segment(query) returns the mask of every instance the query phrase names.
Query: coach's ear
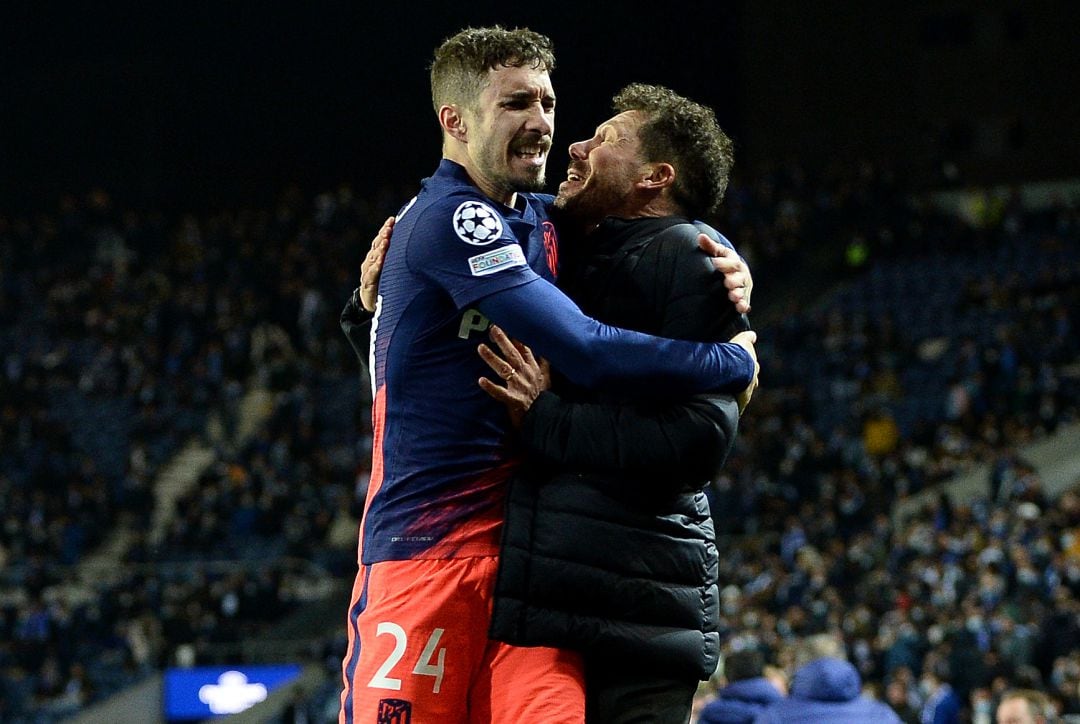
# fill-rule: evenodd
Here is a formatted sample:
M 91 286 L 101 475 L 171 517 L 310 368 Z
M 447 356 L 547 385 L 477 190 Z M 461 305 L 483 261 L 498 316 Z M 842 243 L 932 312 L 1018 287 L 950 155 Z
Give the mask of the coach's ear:
M 445 133 L 456 140 L 463 142 L 467 142 L 467 130 L 465 120 L 460 108 L 455 105 L 445 105 L 440 107 L 438 117 L 441 126 Z
M 637 183 L 638 188 L 658 191 L 671 185 L 675 182 L 676 171 L 670 163 L 664 162 L 646 164 L 643 168 L 643 176 Z

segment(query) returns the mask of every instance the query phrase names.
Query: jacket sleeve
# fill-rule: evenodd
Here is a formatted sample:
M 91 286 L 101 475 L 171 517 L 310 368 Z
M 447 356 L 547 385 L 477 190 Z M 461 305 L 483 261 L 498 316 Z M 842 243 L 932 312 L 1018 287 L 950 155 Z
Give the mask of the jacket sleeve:
M 373 313 L 364 310 L 359 300 L 357 288 L 352 294 L 346 304 L 340 316 L 339 322 L 342 329 L 362 366 L 366 369 L 368 362 L 368 341 Z
M 697 248 L 696 234 L 700 231 L 725 242 L 712 228 L 704 225 L 696 228 L 689 225 L 680 225 L 666 230 L 649 249 L 638 269 L 655 275 L 654 287 L 664 290 L 664 302 L 662 306 L 662 323 L 663 335 L 675 338 L 728 340 L 737 333 L 751 329 L 749 319 L 744 315 L 740 315 L 728 298 L 724 275 L 714 271 L 711 260 Z
M 483 315 L 504 329 L 508 335 L 529 345 L 537 355 L 547 358 L 553 367 L 576 384 L 587 388 L 621 390 L 634 389 L 634 385 L 650 385 L 654 394 L 687 394 L 703 392 L 738 392 L 750 384 L 754 371 L 753 359 L 741 346 L 726 342 L 704 342 L 682 339 L 663 338 L 605 324 L 587 316 L 555 286 L 542 279 L 535 279 L 524 284 L 496 292 L 479 300 L 477 306 Z
M 524 417 L 521 435 L 529 453 L 541 462 L 582 472 L 619 472 L 623 477 L 629 473 L 636 479 L 663 480 L 678 489 L 701 486 L 714 479 L 722 467 L 734 441 L 738 423 L 738 408 L 733 397 L 725 395 L 700 395 L 677 402 L 623 403 L 591 403 L 566 401 L 553 392 L 543 392 Z

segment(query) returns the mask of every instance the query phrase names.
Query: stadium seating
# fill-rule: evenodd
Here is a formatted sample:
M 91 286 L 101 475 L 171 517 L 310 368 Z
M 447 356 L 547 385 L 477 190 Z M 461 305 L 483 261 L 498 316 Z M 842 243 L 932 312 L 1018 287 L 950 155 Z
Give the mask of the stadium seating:
M 50 220 L 0 220 L 0 337 L 4 364 L 0 406 L 0 721 L 51 722 L 161 669 L 187 644 L 202 664 L 245 656 L 244 641 L 266 635 L 290 615 L 343 589 L 355 570 L 355 535 L 370 454 L 369 392 L 337 327 L 337 313 L 356 281 L 362 252 L 387 209 L 369 209 L 344 189 L 308 201 L 292 192 L 274 209 L 163 219 L 71 200 Z M 763 384 L 745 418 L 728 470 L 708 489 L 724 548 L 725 647 L 756 645 L 773 659 L 791 638 L 820 631 L 839 631 L 867 683 L 901 680 L 916 700 L 918 668 L 941 661 L 964 694 L 1028 681 L 1032 676 L 1079 712 L 1080 633 L 1060 626 L 1080 601 L 1080 550 L 1080 509 L 1074 491 L 1052 506 L 1022 455 L 1004 459 L 996 473 L 1004 491 L 971 507 L 940 501 L 906 522 L 889 519 L 892 504 L 1079 418 L 1080 228 L 1074 209 L 1021 213 L 991 229 L 975 229 L 909 200 L 888 174 L 859 167 L 813 175 L 779 167 L 732 187 L 719 225 L 752 261 L 760 295 L 755 301 Z M 153 529 L 154 484 L 163 468 L 188 443 L 205 447 L 212 462 L 174 502 L 161 532 Z M 332 682 L 342 651 L 336 624 L 312 643 Z M 267 391 L 271 407 L 245 435 L 239 402 L 253 390 Z M 951 642 L 970 635 L 982 657 L 974 663 L 945 654 Z M 841 250 L 855 236 L 867 240 L 868 260 L 850 267 Z M 81 564 L 114 551 L 111 575 L 89 575 Z M 333 710 L 332 684 L 312 697 L 311 711 Z

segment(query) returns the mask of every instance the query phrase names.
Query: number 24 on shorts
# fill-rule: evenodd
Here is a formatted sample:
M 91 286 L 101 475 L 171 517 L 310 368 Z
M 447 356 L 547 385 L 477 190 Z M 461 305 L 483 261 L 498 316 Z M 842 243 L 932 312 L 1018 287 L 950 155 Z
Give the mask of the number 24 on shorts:
M 402 683 L 400 678 L 389 677 L 395 667 L 404 656 L 407 649 L 407 636 L 405 630 L 398 624 L 391 622 L 382 622 L 377 625 L 376 636 L 388 634 L 395 638 L 395 647 L 369 682 L 367 687 L 395 690 L 401 690 Z M 443 628 L 435 628 L 429 638 L 412 671 L 413 674 L 434 677 L 433 693 L 438 695 L 443 680 L 446 648 L 438 648 L 437 663 L 432 664 L 432 659 L 435 655 L 437 647 L 444 632 Z

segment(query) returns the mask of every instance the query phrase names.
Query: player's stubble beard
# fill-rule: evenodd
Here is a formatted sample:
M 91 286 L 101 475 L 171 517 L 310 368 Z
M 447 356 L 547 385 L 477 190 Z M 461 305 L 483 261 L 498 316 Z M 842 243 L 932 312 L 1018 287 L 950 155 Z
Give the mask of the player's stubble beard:
M 518 192 L 540 192 L 544 190 L 546 179 L 546 163 L 550 154 L 551 142 L 550 137 L 533 136 L 524 138 L 515 138 L 505 145 L 490 143 L 484 144 L 480 149 L 477 158 L 479 168 L 488 170 L 490 182 L 498 189 L 508 195 Z M 540 147 L 544 155 L 544 164 L 538 167 L 531 167 L 523 160 L 516 156 L 516 149 L 534 145 Z

